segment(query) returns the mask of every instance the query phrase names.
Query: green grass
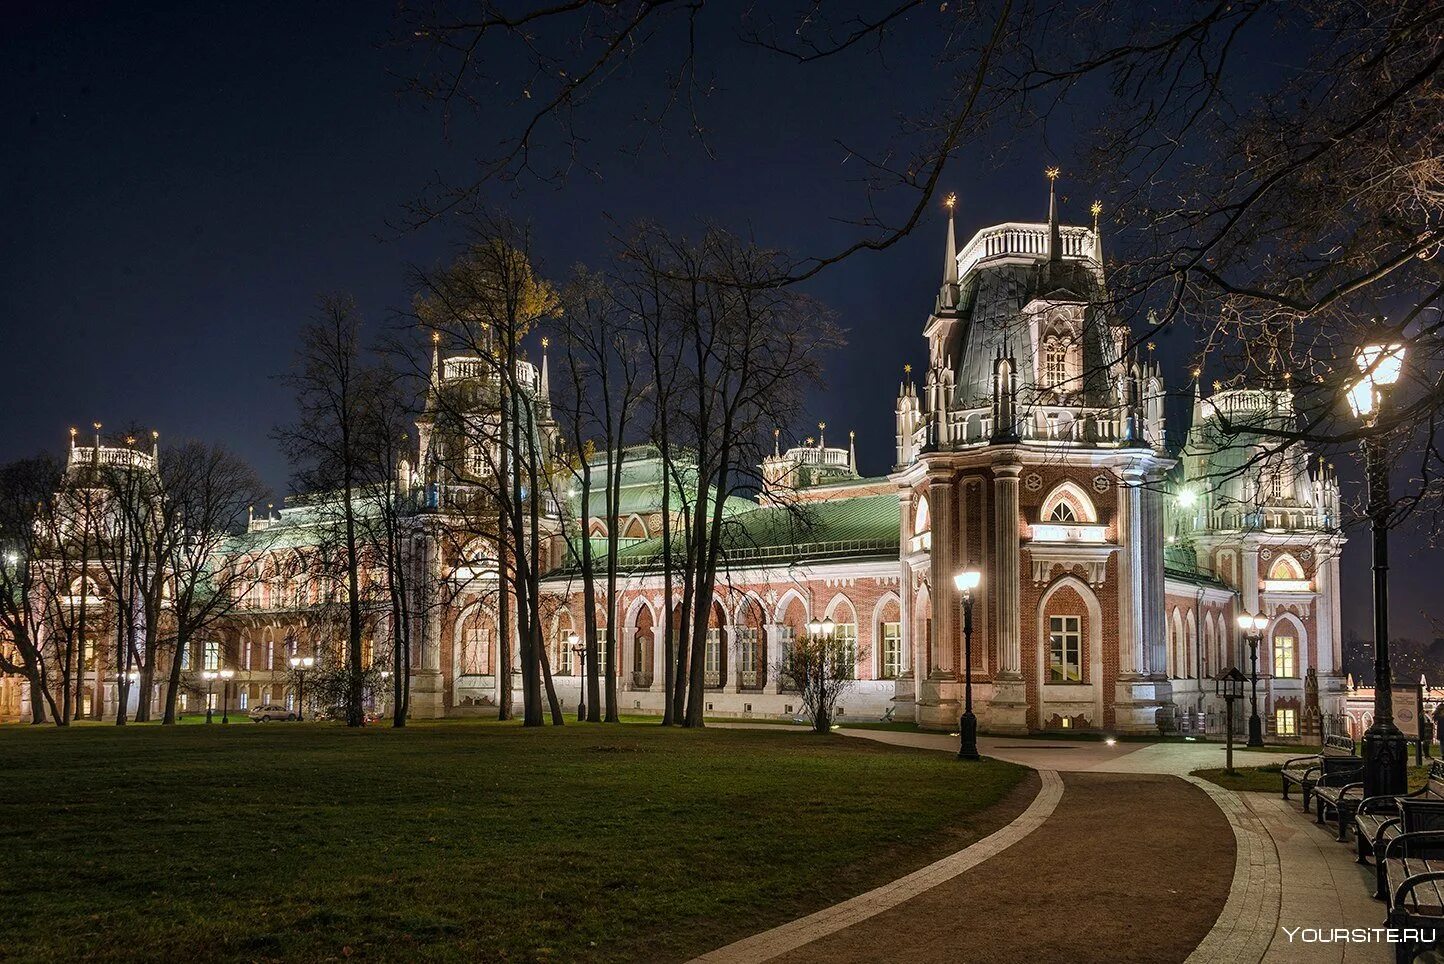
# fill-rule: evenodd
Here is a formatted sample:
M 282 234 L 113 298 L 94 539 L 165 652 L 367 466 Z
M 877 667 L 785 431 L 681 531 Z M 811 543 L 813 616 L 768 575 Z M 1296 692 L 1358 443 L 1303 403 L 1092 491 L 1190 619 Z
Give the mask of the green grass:
M 1281 793 L 1280 763 L 1260 766 L 1236 766 L 1234 774 L 1228 774 L 1225 768 L 1211 768 L 1192 771 L 1193 775 L 1206 779 L 1222 787 L 1232 790 Z M 1427 780 L 1429 765 L 1419 767 L 1409 766 L 1409 786 L 1411 790 L 1421 788 Z
M 980 810 L 996 802 L 1025 775 L 1022 768 L 994 761 L 962 769 L 944 754 L 900 750 L 845 737 L 751 730 L 683 731 L 633 725 L 529 729 L 490 722 L 353 730 L 322 724 L 99 728 L 0 727 L 0 854 L 0 905 L 6 909 L 0 958 L 25 960 L 292 959 L 627 961 L 681 959 L 858 893 L 970 842 Z

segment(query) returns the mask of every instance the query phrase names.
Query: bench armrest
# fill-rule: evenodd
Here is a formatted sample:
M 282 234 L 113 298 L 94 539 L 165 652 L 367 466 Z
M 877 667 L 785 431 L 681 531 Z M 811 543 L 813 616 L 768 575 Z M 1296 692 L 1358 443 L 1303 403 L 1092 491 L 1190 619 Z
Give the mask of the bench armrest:
M 1363 796 L 1363 784 L 1360 782 L 1347 784 L 1340 789 L 1340 803 L 1347 797 L 1358 796 L 1361 805 L 1364 799 Z
M 1312 762 L 1316 765 L 1321 754 L 1310 755 L 1293 758 L 1286 761 L 1281 765 L 1281 769 L 1286 769 L 1298 763 Z
M 1402 817 L 1396 816 L 1383 822 L 1378 828 L 1371 843 L 1376 854 L 1378 853 L 1380 845 L 1384 838 L 1385 834 L 1390 827 L 1402 827 Z
M 1391 859 L 1396 849 L 1402 850 L 1407 848 L 1408 844 L 1416 842 L 1435 842 L 1444 847 L 1444 830 L 1435 830 L 1433 831 L 1416 831 L 1399 834 L 1388 841 L 1385 845 L 1383 859 Z
M 1405 895 L 1412 892 L 1417 886 L 1427 883 L 1444 880 L 1444 871 L 1426 871 L 1406 878 L 1395 890 L 1389 905 L 1391 910 L 1401 905 Z

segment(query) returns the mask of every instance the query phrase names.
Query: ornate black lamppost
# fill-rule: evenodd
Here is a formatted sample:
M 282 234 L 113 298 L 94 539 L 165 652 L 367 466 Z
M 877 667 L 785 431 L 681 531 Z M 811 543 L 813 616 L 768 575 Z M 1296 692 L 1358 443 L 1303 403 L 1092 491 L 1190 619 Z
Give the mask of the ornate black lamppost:
M 568 643 L 574 656 L 577 677 L 579 685 L 577 722 L 586 722 L 586 707 L 585 646 L 579 637 L 573 631 L 568 638 Z
M 312 668 L 315 662 L 314 657 L 304 657 L 294 656 L 289 659 L 290 665 L 298 677 L 297 694 L 297 719 L 304 721 L 304 680 L 306 671 Z
M 973 709 L 972 697 L 971 644 L 973 629 L 973 592 L 981 582 L 981 573 L 975 569 L 966 569 L 955 574 L 954 583 L 961 595 L 963 619 L 964 660 L 964 711 L 960 718 L 960 745 L 957 758 L 961 760 L 976 760 L 980 758 L 977 746 L 977 722 Z
M 1258 651 L 1263 632 L 1270 622 L 1265 616 L 1243 613 L 1237 618 L 1238 625 L 1244 634 L 1250 650 L 1251 670 L 1250 678 L 1251 688 L 1251 712 L 1249 723 L 1247 747 L 1264 747 L 1261 721 L 1258 711 L 1257 691 L 1258 671 Z
M 213 684 L 218 675 L 217 671 L 211 670 L 206 670 L 201 674 L 207 683 L 206 718 L 206 723 L 209 724 L 213 722 Z
M 222 681 L 222 705 L 223 709 L 222 720 L 222 724 L 228 724 L 228 702 L 230 681 L 234 676 L 236 672 L 232 669 L 221 669 L 217 674 Z
M 1393 722 L 1388 625 L 1388 562 L 1389 472 L 1383 440 L 1373 431 L 1363 441 L 1368 493 L 1368 509 L 1372 525 L 1375 654 L 1374 719 L 1364 736 L 1363 796 L 1367 797 L 1407 793 L 1407 738 Z M 1405 350 L 1402 344 L 1379 344 L 1361 347 L 1354 357 L 1363 376 L 1347 390 L 1347 399 L 1355 416 L 1361 418 L 1370 429 L 1376 429 L 1388 388 L 1397 382 L 1402 372 Z

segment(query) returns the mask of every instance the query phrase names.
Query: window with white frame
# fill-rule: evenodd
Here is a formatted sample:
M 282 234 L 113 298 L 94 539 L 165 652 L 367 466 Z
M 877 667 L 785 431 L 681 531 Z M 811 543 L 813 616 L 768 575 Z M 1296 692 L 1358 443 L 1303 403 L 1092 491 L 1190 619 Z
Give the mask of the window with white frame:
M 721 629 L 717 627 L 712 627 L 707 630 L 705 649 L 705 663 L 704 668 L 706 675 L 710 678 L 720 677 L 721 669 Z
M 246 711 L 249 707 L 249 686 L 240 686 L 239 699 L 239 708 Z
M 757 676 L 757 668 L 760 654 L 759 647 L 759 637 L 757 628 L 744 626 L 736 629 L 738 649 L 739 668 L 743 676 L 742 682 L 747 685 L 755 685 Z
M 1054 507 L 1050 515 L 1049 521 L 1057 523 L 1074 523 L 1078 521 L 1077 515 L 1071 504 L 1066 501 L 1059 501 Z
M 252 658 L 253 642 L 249 640 L 244 640 L 241 647 L 242 657 L 242 668 L 247 671 L 251 670 L 252 666 Z
M 274 640 L 268 639 L 265 644 L 266 648 L 266 669 L 270 671 L 274 670 L 275 650 L 275 645 Z
M 900 622 L 884 622 L 881 627 L 881 675 L 883 679 L 895 679 L 901 674 L 901 661 L 902 651 Z
M 1044 387 L 1056 389 L 1060 388 L 1066 383 L 1068 374 L 1067 367 L 1068 348 L 1063 338 L 1056 336 L 1047 339 L 1045 343 L 1044 358 Z
M 213 671 L 219 669 L 220 661 L 220 650 L 218 642 L 211 640 L 204 643 L 203 670 Z
M 1081 619 L 1077 615 L 1049 616 L 1049 682 L 1081 682 Z
M 834 639 L 838 644 L 842 662 L 848 673 L 848 679 L 856 675 L 857 651 L 857 628 L 856 623 L 838 623 L 835 628 Z
M 598 669 L 599 673 L 603 673 L 607 664 L 607 659 L 610 652 L 611 643 L 607 629 L 598 628 L 597 633 L 597 651 Z
M 1296 667 L 1295 656 L 1296 642 L 1294 637 L 1289 635 L 1275 635 L 1273 656 L 1274 664 L 1274 676 L 1288 678 L 1296 677 Z
M 1276 708 L 1275 715 L 1276 734 L 1280 736 L 1296 736 L 1298 732 L 1296 711 L 1291 708 Z
M 189 670 L 191 667 L 191 656 L 189 647 L 182 645 L 179 652 L 180 664 L 182 670 Z

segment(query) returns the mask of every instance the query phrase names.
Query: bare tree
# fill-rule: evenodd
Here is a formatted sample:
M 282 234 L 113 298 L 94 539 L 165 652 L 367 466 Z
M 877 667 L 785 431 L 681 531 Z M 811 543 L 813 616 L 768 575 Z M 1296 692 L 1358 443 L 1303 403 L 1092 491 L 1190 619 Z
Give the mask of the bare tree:
M 498 137 L 467 183 L 438 186 L 412 212 L 425 221 L 496 180 L 558 180 L 596 166 L 596 118 L 631 106 L 639 151 L 674 127 L 723 153 L 705 111 L 742 59 L 712 54 L 733 36 L 803 72 L 874 77 L 873 90 L 896 90 L 896 128 L 827 131 L 848 171 L 863 169 L 838 205 L 853 231 L 834 248 L 776 264 L 775 282 L 797 282 L 859 253 L 894 246 L 927 218 L 949 186 L 1020 145 L 1042 144 L 1043 159 L 1091 179 L 1114 220 L 1108 292 L 1116 315 L 1138 321 L 1123 357 L 1157 333 L 1182 328 L 1206 377 L 1257 383 L 1289 376 L 1300 401 L 1298 422 L 1261 431 L 1276 448 L 1300 440 L 1323 452 L 1354 446 L 1367 434 L 1390 438 L 1393 453 L 1410 461 L 1411 488 L 1396 500 L 1397 516 L 1423 509 L 1437 529 L 1444 494 L 1443 417 L 1444 157 L 1437 118 L 1444 95 L 1444 17 L 1430 0 L 1309 0 L 1283 5 L 1263 0 L 1193 4 L 1098 0 L 926 4 L 910 0 L 831 6 L 803 0 L 768 5 L 582 2 L 507 7 L 484 3 L 463 17 L 440 5 L 416 4 L 404 19 L 407 35 L 429 55 L 413 86 L 455 122 L 465 105 Z M 1341 398 L 1361 341 L 1395 340 L 1409 349 L 1408 373 L 1374 429 L 1345 418 Z M 916 85 L 889 83 L 896 62 L 931 63 L 946 80 L 920 98 Z M 519 58 L 531 69 L 516 82 L 490 74 L 490 65 Z
M 799 691 L 803 705 L 807 708 L 815 733 L 830 732 L 838 702 L 854 684 L 857 659 L 866 655 L 857 653 L 833 635 L 800 634 L 783 654 L 783 658 L 775 669 Z
M 209 631 L 220 628 L 255 584 L 255 570 L 248 566 L 227 565 L 221 556 L 231 540 L 244 527 L 248 509 L 266 495 L 266 488 L 252 468 L 244 460 L 222 447 L 189 442 L 167 449 L 158 465 L 165 507 L 161 519 L 174 530 L 163 541 L 169 551 L 163 562 L 169 588 L 169 670 L 163 702 L 163 724 L 176 722 L 176 703 L 182 680 L 183 655 Z
M 291 462 L 301 492 L 337 494 L 324 502 L 335 509 L 344 575 L 344 593 L 347 616 L 346 666 L 351 684 L 344 704 L 348 727 L 364 725 L 363 686 L 363 619 L 360 577 L 363 536 L 357 521 L 368 470 L 362 435 L 367 391 L 374 387 L 366 378 L 360 317 L 353 300 L 342 295 L 322 298 L 316 316 L 305 327 L 292 370 L 282 380 L 296 392 L 298 421 L 278 428 L 275 434 Z
M 25 678 L 29 691 L 32 723 L 64 722 L 65 716 L 56 705 L 44 652 L 47 618 L 55 597 L 46 590 L 44 572 L 50 547 L 44 537 L 50 527 L 46 523 L 64 482 L 64 468 L 54 458 L 44 455 L 0 466 L 0 633 L 10 645 L 0 653 L 0 672 Z
M 446 269 L 416 272 L 417 317 L 448 349 L 463 353 L 460 376 L 445 384 L 436 361 L 431 396 L 432 413 L 422 469 L 439 489 L 436 499 L 467 532 L 484 533 L 495 527 L 502 605 L 515 604 L 524 725 L 543 724 L 543 693 L 555 725 L 563 722 L 544 642 L 540 582 L 550 565 L 544 550 L 542 530 L 558 517 L 553 480 L 556 455 L 550 410 L 535 367 L 526 361 L 522 342 L 537 323 L 556 312 L 557 292 L 534 270 L 529 231 L 505 218 L 480 210 L 461 218 L 467 241 L 459 257 Z

